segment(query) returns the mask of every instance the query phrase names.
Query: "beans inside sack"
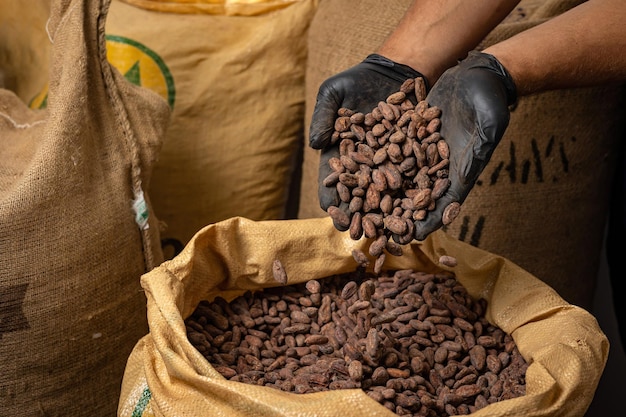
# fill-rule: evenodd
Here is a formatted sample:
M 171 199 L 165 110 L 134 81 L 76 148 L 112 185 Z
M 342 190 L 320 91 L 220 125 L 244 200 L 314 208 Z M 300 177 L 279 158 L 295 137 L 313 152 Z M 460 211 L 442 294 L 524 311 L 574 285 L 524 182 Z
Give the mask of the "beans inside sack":
M 308 393 L 341 389 L 361 389 L 383 406 L 399 415 L 418 416 L 444 416 L 468 414 L 495 402 L 524 395 L 527 364 L 519 352 L 512 337 L 484 319 L 486 300 L 474 301 L 451 273 L 434 274 L 405 270 L 373 275 L 360 268 L 354 272 L 292 285 L 283 285 L 253 292 L 249 291 L 229 302 L 220 297 L 210 302 L 202 302 L 186 321 L 188 337 L 193 346 L 204 355 L 219 373 L 229 380 L 265 386 L 293 393 Z M 283 267 L 278 260 L 273 266 L 278 281 L 286 282 Z

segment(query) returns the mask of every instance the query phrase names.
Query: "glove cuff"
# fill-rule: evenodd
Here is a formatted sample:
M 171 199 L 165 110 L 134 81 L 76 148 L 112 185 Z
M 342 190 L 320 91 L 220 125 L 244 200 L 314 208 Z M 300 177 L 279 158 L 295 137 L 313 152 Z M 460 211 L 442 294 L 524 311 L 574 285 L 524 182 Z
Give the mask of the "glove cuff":
M 483 52 L 475 51 L 470 51 L 466 59 L 461 62 L 471 67 L 482 67 L 490 70 L 500 77 L 507 93 L 507 104 L 510 106 L 516 103 L 518 98 L 516 86 L 511 76 L 504 66 L 501 64 L 495 56 Z
M 400 76 L 399 82 L 409 78 L 414 78 L 421 77 L 424 81 L 427 93 L 430 89 L 430 86 L 426 77 L 424 77 L 421 73 L 406 65 L 395 62 L 379 54 L 369 54 L 362 62 L 366 64 L 370 64 L 382 67 L 386 70 L 382 71 L 378 71 L 389 76 L 390 71 Z

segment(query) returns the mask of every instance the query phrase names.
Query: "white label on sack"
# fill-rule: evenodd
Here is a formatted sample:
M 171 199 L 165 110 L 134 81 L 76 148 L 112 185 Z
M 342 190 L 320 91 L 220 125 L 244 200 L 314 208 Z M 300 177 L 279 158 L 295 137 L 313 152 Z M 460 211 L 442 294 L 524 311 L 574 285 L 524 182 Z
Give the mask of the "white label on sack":
M 149 214 L 148 208 L 145 200 L 143 191 L 141 189 L 137 194 L 133 204 L 133 208 L 135 212 L 135 220 L 141 230 L 144 230 L 149 228 L 148 220 Z

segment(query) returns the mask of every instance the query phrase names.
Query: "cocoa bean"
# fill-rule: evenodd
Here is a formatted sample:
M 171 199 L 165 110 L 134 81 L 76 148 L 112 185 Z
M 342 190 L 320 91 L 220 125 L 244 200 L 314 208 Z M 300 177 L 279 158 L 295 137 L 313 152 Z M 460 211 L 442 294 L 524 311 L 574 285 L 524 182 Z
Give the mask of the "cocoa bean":
M 288 281 L 288 278 L 285 270 L 280 260 L 277 259 L 273 261 L 272 270 L 274 280 L 280 284 L 281 285 L 286 285 Z
M 445 208 L 443 213 L 442 220 L 443 224 L 446 225 L 450 224 L 458 215 L 460 212 L 460 204 L 457 202 L 452 202 Z

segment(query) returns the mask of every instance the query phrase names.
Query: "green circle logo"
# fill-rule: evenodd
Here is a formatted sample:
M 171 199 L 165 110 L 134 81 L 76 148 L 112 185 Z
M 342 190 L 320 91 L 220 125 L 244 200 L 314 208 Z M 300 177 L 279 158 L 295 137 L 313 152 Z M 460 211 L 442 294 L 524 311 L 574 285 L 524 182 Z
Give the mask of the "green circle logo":
M 161 58 L 153 51 L 137 41 L 122 36 L 106 35 L 107 58 L 111 65 L 117 69 L 129 81 L 134 84 L 154 91 L 166 100 L 172 109 L 175 105 L 175 87 L 173 78 L 169 69 Z M 47 104 L 48 85 L 30 101 L 30 108 L 45 108 Z

